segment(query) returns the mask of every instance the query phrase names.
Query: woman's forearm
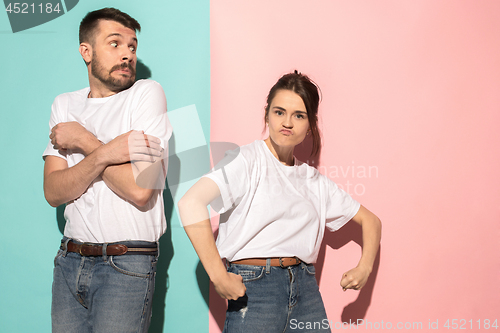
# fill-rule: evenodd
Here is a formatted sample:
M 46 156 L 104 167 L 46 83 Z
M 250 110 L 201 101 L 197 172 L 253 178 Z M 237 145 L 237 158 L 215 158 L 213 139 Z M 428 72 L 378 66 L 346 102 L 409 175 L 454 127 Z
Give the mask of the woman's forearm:
M 197 190 L 196 184 L 178 203 L 179 211 L 185 230 L 192 243 L 195 250 L 199 257 L 202 264 L 214 285 L 215 289 L 220 296 L 227 299 L 237 299 L 245 294 L 246 288 L 242 282 L 242 277 L 231 273 L 227 272 L 218 252 L 213 235 L 208 212 L 206 205 L 206 201 L 196 196 Z M 193 188 L 196 189 L 190 193 Z
M 378 217 L 373 214 L 370 216 L 366 217 L 362 224 L 362 241 L 363 239 L 362 254 L 358 266 L 363 266 L 369 269 L 369 273 L 372 271 L 374 262 L 379 248 L 381 237 L 381 222 Z
M 197 223 L 185 226 L 185 230 L 201 262 L 212 282 L 216 283 L 221 277 L 227 273 L 215 244 L 214 238 L 211 227 L 210 221 L 208 219 Z

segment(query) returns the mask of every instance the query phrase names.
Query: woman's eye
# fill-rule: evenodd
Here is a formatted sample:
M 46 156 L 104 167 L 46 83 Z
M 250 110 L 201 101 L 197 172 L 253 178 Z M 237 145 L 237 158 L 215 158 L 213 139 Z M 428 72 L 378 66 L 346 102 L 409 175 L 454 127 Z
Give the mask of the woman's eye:
M 130 50 L 133 52 L 135 52 L 136 49 L 135 46 L 130 46 Z
M 283 115 L 283 111 L 277 110 L 274 112 L 278 115 Z
M 113 47 L 117 47 L 119 45 L 115 42 L 113 42 L 109 44 Z

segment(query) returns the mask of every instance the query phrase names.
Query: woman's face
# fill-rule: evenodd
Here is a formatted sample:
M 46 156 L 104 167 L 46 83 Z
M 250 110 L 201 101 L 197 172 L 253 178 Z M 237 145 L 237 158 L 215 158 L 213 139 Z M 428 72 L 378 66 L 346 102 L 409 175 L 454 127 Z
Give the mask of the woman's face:
M 304 139 L 309 128 L 309 122 L 305 105 L 301 97 L 293 91 L 281 89 L 277 91 L 270 105 L 267 117 L 267 122 L 269 129 L 269 135 L 273 142 L 279 146 L 285 148 L 292 148 L 301 143 Z

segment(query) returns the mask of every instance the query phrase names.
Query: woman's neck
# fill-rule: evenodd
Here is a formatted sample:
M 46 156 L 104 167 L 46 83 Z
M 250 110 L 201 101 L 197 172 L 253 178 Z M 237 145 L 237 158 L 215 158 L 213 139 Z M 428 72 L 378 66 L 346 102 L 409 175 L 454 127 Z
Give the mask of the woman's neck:
M 293 155 L 294 147 L 281 147 L 274 142 L 269 136 L 268 138 L 264 140 L 264 141 L 271 152 L 280 162 L 281 163 L 285 165 L 290 166 L 294 165 L 294 159 Z

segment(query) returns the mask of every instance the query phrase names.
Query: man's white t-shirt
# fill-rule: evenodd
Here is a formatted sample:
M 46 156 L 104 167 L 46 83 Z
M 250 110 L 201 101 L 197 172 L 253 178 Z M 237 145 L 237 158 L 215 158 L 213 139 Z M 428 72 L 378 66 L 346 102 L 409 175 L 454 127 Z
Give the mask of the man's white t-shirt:
M 306 263 L 314 263 L 317 258 L 326 227 L 332 231 L 336 231 L 351 219 L 358 212 L 360 205 L 332 181 L 307 164 L 296 161 L 294 166 L 286 166 L 279 162 L 271 152 L 264 141 L 258 140 L 250 144 L 226 153 L 225 157 L 211 172 L 204 176 L 213 180 L 222 194 L 211 203 L 212 208 L 220 214 L 219 232 L 216 244 L 222 258 L 232 261 L 249 258 L 290 257 L 296 256 Z
M 118 136 L 131 130 L 143 130 L 145 134 L 152 135 L 160 139 L 162 147 L 167 151 L 172 129 L 167 116 L 167 108 L 165 94 L 160 84 L 151 80 L 138 80 L 131 88 L 105 98 L 88 98 L 89 88 L 57 96 L 52 106 L 52 111 L 49 124 L 51 128 L 61 122 L 77 121 L 105 144 Z M 166 221 L 164 213 L 162 189 L 154 190 L 153 196 L 145 207 L 137 207 L 117 195 L 98 176 L 80 197 L 67 203 L 64 214 L 66 221 L 64 236 L 83 242 L 102 243 L 132 240 L 157 241 L 166 229 Z M 50 141 L 43 154 L 44 157 L 50 155 L 65 159 L 70 168 L 84 159 L 84 155 L 70 151 L 56 151 Z

